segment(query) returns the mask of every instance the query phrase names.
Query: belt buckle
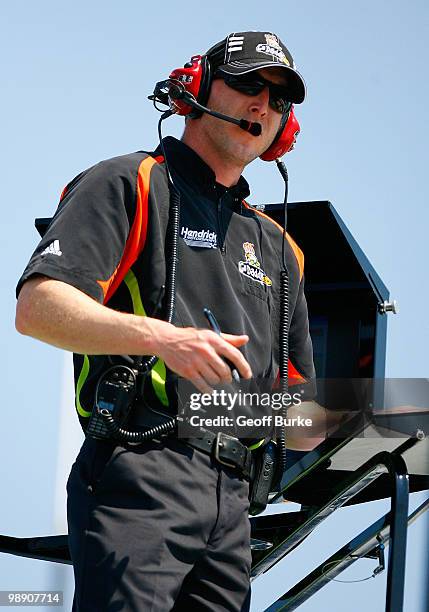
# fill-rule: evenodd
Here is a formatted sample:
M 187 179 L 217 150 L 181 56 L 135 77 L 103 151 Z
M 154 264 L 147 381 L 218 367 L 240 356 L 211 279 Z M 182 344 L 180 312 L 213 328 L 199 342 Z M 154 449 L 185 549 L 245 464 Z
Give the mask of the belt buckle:
M 216 436 L 214 450 L 214 457 L 219 463 L 228 467 L 235 468 L 239 467 L 237 463 L 232 463 L 220 458 L 219 453 L 222 446 L 221 437 L 237 441 L 237 439 L 233 436 L 226 434 L 222 432 L 218 432 Z

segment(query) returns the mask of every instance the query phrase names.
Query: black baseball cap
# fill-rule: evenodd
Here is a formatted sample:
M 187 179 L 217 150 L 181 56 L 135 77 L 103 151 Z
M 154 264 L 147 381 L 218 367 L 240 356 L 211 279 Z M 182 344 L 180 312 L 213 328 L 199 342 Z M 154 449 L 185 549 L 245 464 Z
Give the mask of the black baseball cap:
M 297 72 L 293 58 L 289 51 L 277 35 L 271 32 L 263 32 L 251 31 L 249 32 L 235 32 L 230 34 L 224 39 L 209 49 L 206 53 L 213 71 L 220 70 L 225 73 L 233 75 L 245 74 L 255 70 L 277 66 L 287 70 L 288 76 L 288 88 L 291 94 L 291 102 L 299 104 L 305 99 L 306 91 L 305 83 L 302 76 Z

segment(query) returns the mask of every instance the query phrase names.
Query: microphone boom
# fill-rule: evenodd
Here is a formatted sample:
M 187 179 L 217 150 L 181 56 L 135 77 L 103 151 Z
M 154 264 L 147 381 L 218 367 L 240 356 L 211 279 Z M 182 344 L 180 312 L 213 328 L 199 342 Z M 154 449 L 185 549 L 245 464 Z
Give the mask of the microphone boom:
M 208 114 L 216 118 L 232 123 L 236 125 L 245 131 L 256 137 L 261 135 L 262 131 L 262 125 L 256 122 L 251 122 L 244 119 L 237 119 L 212 110 L 202 105 L 196 101 L 195 97 L 186 90 L 182 83 L 174 81 L 170 83 L 169 95 L 173 100 L 178 99 L 182 100 L 187 104 L 200 111 Z

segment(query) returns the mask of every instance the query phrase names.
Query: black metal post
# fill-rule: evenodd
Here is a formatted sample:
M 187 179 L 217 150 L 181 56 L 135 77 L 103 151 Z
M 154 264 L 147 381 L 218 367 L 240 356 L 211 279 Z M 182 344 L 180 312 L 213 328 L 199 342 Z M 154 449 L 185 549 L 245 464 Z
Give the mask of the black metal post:
M 406 463 L 401 455 L 390 455 L 391 459 L 390 465 L 387 461 L 386 466 L 393 481 L 391 504 L 391 523 L 388 562 L 388 569 L 386 593 L 386 612 L 402 612 L 403 608 L 406 552 L 409 498 L 409 480 Z

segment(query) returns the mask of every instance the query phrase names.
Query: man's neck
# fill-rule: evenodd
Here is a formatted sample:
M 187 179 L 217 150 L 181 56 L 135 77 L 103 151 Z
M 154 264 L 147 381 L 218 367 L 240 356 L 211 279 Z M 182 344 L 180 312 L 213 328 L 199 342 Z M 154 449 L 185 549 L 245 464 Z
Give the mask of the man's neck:
M 181 139 L 181 140 L 195 152 L 212 169 L 216 176 L 216 181 L 222 185 L 229 187 L 236 185 L 242 173 L 244 166 L 235 164 L 231 162 L 225 163 L 227 161 L 217 153 L 218 152 L 198 138 L 196 134 L 190 134 L 186 129 Z

